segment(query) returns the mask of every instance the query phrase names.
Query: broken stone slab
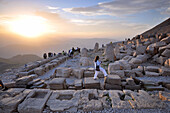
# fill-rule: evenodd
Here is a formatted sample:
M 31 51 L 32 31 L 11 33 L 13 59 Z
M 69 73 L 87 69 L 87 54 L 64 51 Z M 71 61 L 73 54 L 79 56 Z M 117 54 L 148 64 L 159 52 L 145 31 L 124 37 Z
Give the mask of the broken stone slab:
M 20 91 L 20 93 L 15 95 L 11 95 L 10 97 L 2 98 L 4 99 L 0 100 L 0 112 L 3 113 L 11 113 L 16 111 L 17 110 L 17 106 L 22 102 L 30 91 L 31 90 L 24 90 L 23 92 L 23 89 L 21 93 Z M 15 89 L 16 91 L 16 88 Z
M 116 71 L 112 71 L 108 74 L 113 75 L 119 75 L 119 77 L 124 78 L 125 76 L 124 70 L 114 70 Z
M 78 105 L 79 97 L 77 96 L 75 96 L 76 91 L 72 90 L 61 90 L 59 91 L 54 91 L 48 100 L 47 105 L 48 107 L 49 105 L 50 110 L 52 110 L 54 112 L 64 112 L 62 111 L 70 109 L 69 111 L 70 113 L 71 108 L 77 107 Z M 74 112 L 77 112 L 77 109 L 75 109 Z
M 87 89 L 100 89 L 100 81 L 98 80 L 94 80 L 94 78 L 92 77 L 86 77 L 88 78 L 84 78 L 84 87 Z
M 72 70 L 71 68 L 59 67 L 55 70 L 56 76 L 57 77 L 61 77 L 66 78 L 70 77 Z
M 137 92 L 130 92 L 130 96 L 134 99 L 133 100 L 129 100 L 130 106 L 131 104 L 132 108 L 137 109 L 152 109 L 157 108 L 161 109 L 166 107 L 166 104 L 162 102 L 158 99 L 155 99 L 150 96 L 146 91 L 140 90 Z
M 160 74 L 155 72 L 153 72 L 145 71 L 145 75 L 149 77 L 156 77 L 160 76 Z
M 110 63 L 108 67 L 108 73 L 110 73 L 116 70 L 121 70 L 121 64 L 118 62 L 113 62 L 115 63 Z
M 32 77 L 30 76 L 23 76 L 25 77 L 18 78 L 16 81 L 16 85 L 27 85 L 28 83 L 28 82 L 32 81 Z
M 35 89 L 29 93 L 24 101 L 20 104 L 19 103 L 18 109 L 19 113 L 31 113 L 29 112 L 34 113 L 42 113 L 43 110 L 46 103 L 48 99 L 51 94 L 51 91 L 48 89 Z
M 77 90 L 78 90 L 82 89 L 83 81 L 82 79 L 77 79 L 74 81 L 74 85 Z
M 105 82 L 112 85 L 121 85 L 121 78 L 117 75 L 108 75 L 108 77 L 107 77 Z
M 39 67 L 34 69 L 34 73 L 38 75 L 39 76 L 43 75 L 44 73 L 45 75 L 45 69 L 43 67 Z
M 126 70 L 125 71 L 124 70 L 125 74 L 126 77 L 130 77 L 134 78 L 136 76 L 135 71 L 131 70 Z
M 77 69 L 73 69 L 72 73 L 73 75 L 74 76 L 79 79 L 83 78 L 83 75 L 85 70 L 81 68 Z
M 127 84 L 132 86 L 135 85 L 136 85 L 134 81 L 135 80 L 131 78 L 127 78 L 126 80 Z
M 99 100 L 92 100 L 88 102 L 87 105 L 84 106 L 83 109 L 85 112 L 89 112 L 94 110 L 98 111 L 103 109 L 103 106 L 101 101 Z
M 119 90 L 110 90 L 109 92 L 109 96 L 111 100 L 112 106 L 112 108 L 119 109 L 131 109 L 132 108 L 129 103 L 128 101 L 123 101 L 125 100 L 121 97 L 125 94 L 121 91 Z
M 160 68 L 156 66 L 148 66 L 143 69 L 146 71 L 159 73 L 159 70 Z
M 32 75 L 28 75 L 32 77 L 32 79 L 34 79 L 38 77 L 38 75 L 36 74 L 30 74 Z
M 140 53 L 140 54 L 144 54 L 146 50 L 147 46 L 144 46 L 140 45 L 142 46 L 137 46 L 136 49 L 136 51 Z
M 159 98 L 164 101 L 170 101 L 170 93 L 168 92 L 163 91 L 159 91 Z
M 161 55 L 169 58 L 170 56 L 170 49 L 165 49 L 163 53 Z
M 84 77 L 94 77 L 94 71 L 84 71 Z
M 50 89 L 57 90 L 65 89 L 66 87 L 66 79 L 64 78 L 55 78 L 51 80 L 48 85 L 49 85 Z
M 148 91 L 154 91 L 155 90 L 160 91 L 164 91 L 164 88 L 161 86 L 144 86 L 144 88 Z
M 162 65 L 163 65 L 167 58 L 168 57 L 159 56 L 161 57 L 159 57 L 155 59 L 154 60 L 158 63 Z

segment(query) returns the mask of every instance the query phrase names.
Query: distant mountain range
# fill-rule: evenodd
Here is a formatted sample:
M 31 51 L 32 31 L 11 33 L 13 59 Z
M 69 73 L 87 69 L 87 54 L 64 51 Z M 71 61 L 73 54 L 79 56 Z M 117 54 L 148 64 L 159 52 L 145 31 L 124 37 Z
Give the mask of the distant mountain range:
M 161 23 L 157 25 L 151 29 L 143 33 L 143 35 L 150 35 L 155 34 L 166 33 L 170 33 L 170 18 L 168 18 L 168 19 Z
M 24 55 L 18 55 L 8 59 L 0 58 L 0 73 L 4 72 L 7 68 L 8 69 L 15 67 L 15 68 L 19 66 L 23 65 L 29 62 L 32 62 L 43 59 L 39 57 L 40 56 L 30 54 L 26 54 Z

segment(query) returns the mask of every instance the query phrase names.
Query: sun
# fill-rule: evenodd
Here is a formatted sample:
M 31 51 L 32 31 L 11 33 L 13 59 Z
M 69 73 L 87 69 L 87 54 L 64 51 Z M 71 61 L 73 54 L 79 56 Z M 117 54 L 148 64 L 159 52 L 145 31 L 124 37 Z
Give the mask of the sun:
M 39 16 L 33 16 L 23 15 L 18 18 L 10 22 L 10 28 L 12 31 L 13 32 L 17 34 L 21 35 L 25 37 L 28 37 L 33 38 L 38 37 L 46 33 L 48 30 L 47 22 L 45 21 L 48 21 L 44 18 Z

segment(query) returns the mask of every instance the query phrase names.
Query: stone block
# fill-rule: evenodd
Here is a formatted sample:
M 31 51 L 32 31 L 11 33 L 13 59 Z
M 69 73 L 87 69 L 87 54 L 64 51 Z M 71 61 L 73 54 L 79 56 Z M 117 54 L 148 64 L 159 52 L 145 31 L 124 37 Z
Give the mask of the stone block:
M 6 86 L 4 87 L 9 88 L 15 88 L 16 86 L 16 82 L 8 82 L 3 84 Z
M 108 75 L 108 77 L 107 77 L 105 82 L 112 85 L 121 85 L 121 78 L 117 75 Z
M 144 68 L 146 72 L 147 71 L 159 73 L 159 70 L 160 68 L 156 66 L 148 66 Z
M 82 89 L 83 81 L 82 79 L 77 79 L 74 81 L 74 85 L 77 90 Z
M 29 82 L 33 80 L 31 76 L 23 76 L 25 77 L 18 78 L 16 81 L 16 85 L 27 85 L 28 83 Z
M 150 96 L 146 91 L 140 90 L 137 92 L 139 93 L 135 92 L 131 92 L 130 94 L 133 99 L 134 100 L 129 100 L 130 105 L 131 103 L 132 108 L 137 109 L 152 109 L 157 108 L 162 109 L 166 107 L 166 104 L 165 104 L 158 99 L 155 99 Z
M 67 87 L 72 86 L 74 86 L 74 81 L 75 83 L 76 78 L 66 78 L 66 83 Z
M 77 109 L 72 109 L 71 111 L 71 108 L 78 107 L 78 105 L 79 97 L 77 96 L 75 96 L 75 91 L 71 90 L 63 90 L 59 91 L 54 91 L 48 100 L 46 105 L 49 106 L 50 110 L 54 112 L 65 112 L 63 111 L 68 110 L 68 112 L 74 111 L 72 112 L 77 112 Z
M 145 75 L 149 77 L 156 77 L 160 76 L 160 74 L 155 72 L 153 72 L 145 71 Z
M 126 80 L 127 84 L 132 86 L 135 85 L 136 85 L 133 79 L 131 78 L 127 78 Z
M 94 71 L 84 71 L 84 77 L 94 77 Z
M 161 86 L 144 86 L 144 88 L 148 91 L 152 91 L 156 90 L 159 91 L 163 91 L 165 89 Z
M 80 68 L 78 69 L 73 69 L 72 75 L 73 74 L 76 78 L 80 79 L 83 78 L 84 71 L 85 70 Z
M 165 50 L 161 55 L 169 58 L 170 56 L 170 49 L 165 49 Z
M 56 78 L 52 79 L 49 83 L 49 85 L 50 89 L 57 90 L 65 89 L 66 87 L 66 79 L 64 78 Z
M 19 72 L 18 75 L 18 77 L 28 76 L 28 72 Z
M 125 89 L 134 90 L 140 90 L 141 88 L 141 86 L 139 85 L 125 85 Z
M 105 86 L 104 86 L 106 90 L 121 90 L 122 89 L 121 85 L 116 85 L 105 83 Z
M 111 72 L 108 74 L 113 75 L 119 75 L 119 77 L 124 78 L 125 76 L 124 70 L 116 70 Z
M 0 104 L 1 102 L 0 107 L 0 112 L 3 113 L 12 113 L 16 111 L 17 110 L 17 106 L 22 102 L 30 91 L 31 90 L 27 90 L 23 91 L 23 90 L 18 92 L 20 92 L 20 93 L 13 95 L 14 94 L 13 90 L 11 94 L 10 90 L 8 93 L 12 96 L 6 97 L 0 100 Z M 16 87 L 15 90 L 16 92 Z
M 160 69 L 159 70 L 160 75 L 165 76 L 170 76 L 170 69 L 168 68 L 163 67 Z
M 70 68 L 60 67 L 55 70 L 56 76 L 56 77 L 60 77 L 67 78 L 71 75 L 72 69 Z
M 92 77 L 86 77 L 88 78 L 84 78 L 84 87 L 87 89 L 100 89 L 100 81 L 98 80 L 94 80 L 94 78 Z
M 131 70 L 126 70 L 125 71 L 124 70 L 125 74 L 126 77 L 130 77 L 134 78 L 136 76 L 135 71 Z
M 34 69 L 34 73 L 40 76 L 45 74 L 45 69 L 43 67 L 39 67 Z
M 141 59 L 133 58 L 129 61 L 129 63 L 134 64 L 141 64 L 142 62 L 142 60 Z
M 19 113 L 42 113 L 43 110 L 46 103 L 48 99 L 51 94 L 51 91 L 47 89 L 36 89 L 34 90 L 28 94 L 26 98 L 18 107 L 18 109 Z

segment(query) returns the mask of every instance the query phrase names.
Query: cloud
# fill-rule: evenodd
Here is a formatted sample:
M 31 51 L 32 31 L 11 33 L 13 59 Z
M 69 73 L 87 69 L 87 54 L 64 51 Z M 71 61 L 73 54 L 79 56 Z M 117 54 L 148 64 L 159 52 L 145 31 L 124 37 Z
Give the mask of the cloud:
M 170 15 L 170 7 L 166 8 L 163 12 L 162 10 L 162 14 L 169 15 Z
M 128 15 L 138 13 L 144 11 L 155 9 L 158 9 L 168 7 L 170 5 L 170 1 L 168 0 L 114 0 L 114 1 L 99 3 L 97 5 L 88 7 L 83 7 L 65 8 L 63 9 L 64 11 L 76 14 L 80 14 L 88 16 L 101 15 L 106 15 L 117 16 Z
M 48 9 L 53 10 L 59 9 L 59 7 L 57 7 L 47 6 Z

